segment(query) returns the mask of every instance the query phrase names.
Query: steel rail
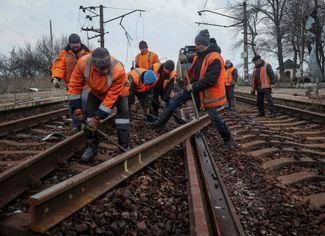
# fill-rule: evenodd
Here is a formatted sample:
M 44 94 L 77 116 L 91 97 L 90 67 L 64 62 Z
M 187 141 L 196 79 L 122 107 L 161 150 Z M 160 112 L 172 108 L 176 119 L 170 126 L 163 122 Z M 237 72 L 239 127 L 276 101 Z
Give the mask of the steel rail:
M 274 104 L 278 111 L 280 111 L 284 113 L 288 113 L 288 114 L 296 116 L 301 117 L 304 119 L 309 119 L 315 121 L 313 122 L 321 123 L 325 123 L 325 114 L 323 113 L 319 113 L 305 110 L 288 106 L 278 104 Z M 256 100 L 242 96 L 239 96 L 237 95 L 235 96 L 238 101 L 242 101 L 251 104 L 256 104 Z
M 58 163 L 63 162 L 67 160 L 72 157 L 76 150 L 84 148 L 86 145 L 86 140 L 83 131 L 79 132 L 47 149 L 7 170 L 1 173 L 0 174 L 0 208 L 4 206 L 12 200 L 28 189 L 31 183 L 36 182 L 54 170 Z M 107 124 L 114 121 L 115 116 L 113 115 L 103 121 L 102 124 Z
M 62 108 L 64 109 L 61 109 L 45 113 L 20 119 L 7 122 L 0 124 L 0 137 L 4 136 L 10 133 L 11 132 L 16 132 L 24 129 L 28 127 L 32 127 L 38 125 L 38 124 L 51 119 L 54 119 L 63 115 L 65 115 L 69 112 L 67 108 Z
M 200 133 L 195 135 L 193 141 L 196 151 L 198 158 L 198 164 L 200 168 L 204 181 L 204 187 L 206 200 L 208 208 L 210 212 L 210 220 L 212 224 L 213 235 L 234 236 L 239 235 L 244 236 L 245 234 L 236 211 L 228 194 L 226 187 L 225 187 L 214 160 L 211 154 L 204 136 Z
M 75 212 L 115 186 L 130 176 L 155 160 L 178 144 L 183 142 L 197 132 L 208 125 L 211 122 L 207 114 L 198 119 L 190 122 L 176 129 L 164 134 L 112 159 L 102 163 L 62 182 L 30 197 L 29 202 L 32 207 L 31 210 L 32 217 L 31 224 L 32 230 L 39 232 L 44 232 L 57 224 Z

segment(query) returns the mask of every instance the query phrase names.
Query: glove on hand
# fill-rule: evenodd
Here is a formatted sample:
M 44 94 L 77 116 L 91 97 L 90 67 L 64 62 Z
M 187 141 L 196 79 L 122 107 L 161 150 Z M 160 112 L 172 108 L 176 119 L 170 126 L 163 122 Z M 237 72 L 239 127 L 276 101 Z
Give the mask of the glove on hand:
M 92 117 L 90 121 L 86 124 L 85 129 L 93 133 L 96 132 L 97 128 L 99 128 L 100 123 L 100 119 L 98 117 L 94 116 L 95 117 Z
M 53 79 L 52 77 L 52 82 L 55 87 L 56 88 L 60 88 L 59 79 L 55 77 Z
M 192 88 L 192 84 L 188 84 L 185 89 L 186 89 L 187 92 L 191 92 L 193 89 Z
M 255 90 L 251 90 L 251 94 L 254 95 L 255 95 Z
M 83 121 L 84 117 L 82 113 L 82 111 L 79 107 L 78 109 L 75 109 L 73 115 L 74 113 L 75 118 L 80 121 Z

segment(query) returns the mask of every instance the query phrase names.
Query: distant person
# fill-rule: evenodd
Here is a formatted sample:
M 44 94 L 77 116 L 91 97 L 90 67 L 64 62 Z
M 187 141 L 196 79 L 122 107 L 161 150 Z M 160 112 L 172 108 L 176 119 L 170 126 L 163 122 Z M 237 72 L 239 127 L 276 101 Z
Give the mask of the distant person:
M 226 108 L 230 110 L 235 110 L 235 98 L 234 94 L 235 86 L 236 80 L 237 82 L 238 74 L 236 68 L 235 68 L 230 60 L 226 60 L 225 63 L 226 74 L 225 81 L 225 85 L 227 102 L 227 106 Z
M 218 113 L 218 109 L 225 104 L 226 98 L 225 100 L 224 71 L 224 62 L 215 44 L 210 44 L 210 35 L 207 29 L 200 31 L 198 35 L 195 37 L 195 41 L 197 52 L 193 59 L 192 65 L 188 73 L 190 81 L 190 84 L 186 83 L 185 90 L 174 97 L 171 100 L 160 115 L 158 120 L 151 124 L 160 131 L 168 121 L 175 110 L 181 105 L 192 98 L 192 93 L 200 103 L 200 106 L 206 110 L 209 116 L 213 126 L 220 134 L 224 142 L 225 147 L 230 148 L 236 146 L 229 130 L 224 122 Z M 179 61 L 186 62 L 185 58 Z
M 68 44 L 65 49 L 61 51 L 57 59 L 53 62 L 52 67 L 52 82 L 55 88 L 60 88 L 59 80 L 64 80 L 67 91 L 69 88 L 69 83 L 71 75 L 74 69 L 79 58 L 86 55 L 91 53 L 89 49 L 83 44 L 81 42 L 79 35 L 75 34 L 71 34 L 68 39 Z M 77 131 L 81 131 L 81 123 L 74 116 L 71 112 L 72 122 L 74 127 Z
M 89 55 L 83 57 L 78 61 L 75 69 L 72 74 L 68 91 L 70 107 L 76 117 L 82 122 L 86 123 L 84 130 L 87 140 L 87 147 L 81 157 L 83 162 L 90 162 L 97 153 L 98 149 L 97 129 L 99 129 L 100 121 L 108 117 L 115 106 L 117 108 L 115 120 L 118 138 L 118 144 L 125 149 L 129 149 L 129 136 L 128 132 L 129 122 L 128 94 L 129 90 L 129 85 L 125 71 L 122 63 L 110 55 L 106 48 L 97 48 Z
M 83 44 L 81 42 L 79 35 L 75 34 L 71 34 L 68 39 L 68 44 L 65 49 L 61 51 L 57 59 L 53 62 L 52 67 L 52 82 L 56 88 L 60 88 L 59 81 L 63 79 L 66 85 L 66 89 L 68 90 L 69 83 L 71 75 L 74 69 L 78 59 L 83 56 L 91 53 L 89 49 Z
M 147 70 L 142 68 L 136 68 L 131 70 L 128 75 L 128 79 L 130 84 L 129 95 L 129 106 L 132 116 L 135 111 L 135 96 L 137 97 L 148 121 L 151 121 L 153 118 L 152 102 L 153 96 L 153 89 L 157 81 L 157 77 L 155 73 L 151 70 Z
M 276 117 L 276 112 L 273 101 L 272 94 L 272 90 L 271 85 L 275 83 L 275 75 L 271 66 L 271 65 L 262 60 L 260 55 L 257 55 L 253 57 L 252 61 L 253 61 L 255 65 L 253 73 L 252 84 L 252 88 L 251 92 L 254 96 L 257 89 L 257 100 L 258 116 L 265 116 L 264 103 L 264 97 L 265 97 L 268 103 L 270 112 L 269 115 L 271 117 Z
M 147 69 L 147 70 L 151 68 L 153 64 L 158 63 L 160 62 L 157 54 L 148 50 L 148 46 L 146 42 L 144 41 L 140 41 L 139 46 L 139 48 L 141 52 L 136 56 L 135 60 L 136 64 L 135 66 L 136 68 L 140 68 Z

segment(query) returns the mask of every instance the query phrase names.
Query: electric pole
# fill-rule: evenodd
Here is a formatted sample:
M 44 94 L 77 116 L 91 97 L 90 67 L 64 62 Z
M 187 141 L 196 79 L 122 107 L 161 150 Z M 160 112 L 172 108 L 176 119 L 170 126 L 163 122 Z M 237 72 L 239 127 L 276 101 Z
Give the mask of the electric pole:
M 50 21 L 49 21 L 50 31 L 50 40 L 51 54 L 51 61 L 53 58 L 54 51 L 53 40 L 52 25 L 51 19 Z
M 100 24 L 100 47 L 104 48 L 104 27 L 103 12 L 103 5 L 101 5 L 99 6 L 100 10 L 100 16 L 99 14 L 100 20 L 99 19 Z
M 244 59 L 244 78 L 246 82 L 248 79 L 248 40 L 247 31 L 248 25 L 247 12 L 247 8 L 246 1 L 244 1 L 243 4 L 243 19 L 244 37 L 244 51 L 243 55 Z
M 89 27 L 85 28 L 83 26 L 80 30 L 87 31 L 87 39 L 92 39 L 97 37 L 101 37 L 100 38 L 98 42 L 100 43 L 100 47 L 105 47 L 105 42 L 104 35 L 109 32 L 104 32 L 104 24 L 121 18 L 120 23 L 121 27 L 125 30 L 122 24 L 123 19 L 125 16 L 133 13 L 139 11 L 140 13 L 146 11 L 137 9 L 130 12 L 114 18 L 106 21 L 104 21 L 104 16 L 103 9 L 106 8 L 102 5 L 98 5 L 100 6 L 94 6 L 86 7 L 80 6 L 79 9 L 88 14 L 90 15 L 86 15 L 86 19 L 92 21 L 93 18 L 99 17 L 99 29 L 93 28 L 94 27 L 88 28 Z M 90 37 L 88 35 L 89 30 L 90 31 L 94 32 L 99 34 Z M 97 11 L 95 10 L 99 8 L 99 14 L 95 12 Z

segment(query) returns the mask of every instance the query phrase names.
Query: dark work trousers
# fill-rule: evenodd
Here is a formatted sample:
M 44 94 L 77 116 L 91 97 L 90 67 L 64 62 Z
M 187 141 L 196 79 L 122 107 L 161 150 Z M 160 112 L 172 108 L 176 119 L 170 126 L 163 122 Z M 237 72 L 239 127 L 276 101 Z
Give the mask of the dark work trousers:
M 276 114 L 276 112 L 273 101 L 271 93 L 273 92 L 269 89 L 265 89 L 263 90 L 258 90 L 257 93 L 257 102 L 258 114 L 261 115 L 265 115 L 264 102 L 264 96 L 268 104 L 270 112 L 270 114 Z
M 146 113 L 146 109 L 149 108 L 149 114 L 153 115 L 154 114 L 152 106 L 152 90 L 148 90 L 150 91 L 140 92 L 135 93 L 135 94 L 139 101 L 141 105 L 141 106 Z M 147 118 L 149 118 L 148 116 Z
M 154 93 L 152 105 L 153 111 L 153 115 L 158 118 L 159 116 L 159 108 L 162 108 L 159 101 L 159 95 L 158 95 Z M 181 117 L 181 113 L 179 107 L 178 107 L 174 110 L 173 114 L 174 120 L 175 118 L 176 123 L 180 124 L 184 124 L 184 120 Z M 166 101 L 166 105 L 167 107 L 170 102 L 171 98 L 170 98 Z
M 176 109 L 187 101 L 191 99 L 192 99 L 191 94 L 192 93 L 188 92 L 185 91 L 178 94 L 174 97 L 170 99 L 170 102 L 165 108 L 159 117 L 159 120 L 157 121 L 158 125 L 163 126 L 165 125 L 173 113 L 175 109 Z M 222 119 L 219 115 L 217 109 L 219 107 L 214 107 L 206 109 L 211 120 L 213 126 L 217 129 L 224 141 L 225 142 L 226 142 L 230 141 L 231 137 L 231 135 L 226 125 Z
M 75 117 L 74 113 L 71 109 L 70 107 L 69 109 L 72 120 L 72 123 L 74 128 L 76 131 L 80 131 L 81 130 L 82 122 Z
M 118 144 L 125 149 L 129 148 L 129 119 L 128 96 L 119 96 L 117 100 L 114 105 L 117 109 L 115 119 L 115 123 L 117 131 L 118 137 Z M 88 93 L 87 99 L 84 99 L 84 93 L 83 96 L 83 109 L 85 106 L 85 113 L 88 120 L 95 115 L 96 112 L 102 102 L 103 101 L 90 93 Z M 96 147 L 96 149 L 98 145 L 97 134 L 95 133 L 90 133 L 85 130 L 88 145 L 92 147 Z
M 235 84 L 234 84 L 230 86 L 225 86 L 226 94 L 227 101 L 228 105 L 227 108 L 231 109 L 235 109 L 235 98 L 234 94 Z

